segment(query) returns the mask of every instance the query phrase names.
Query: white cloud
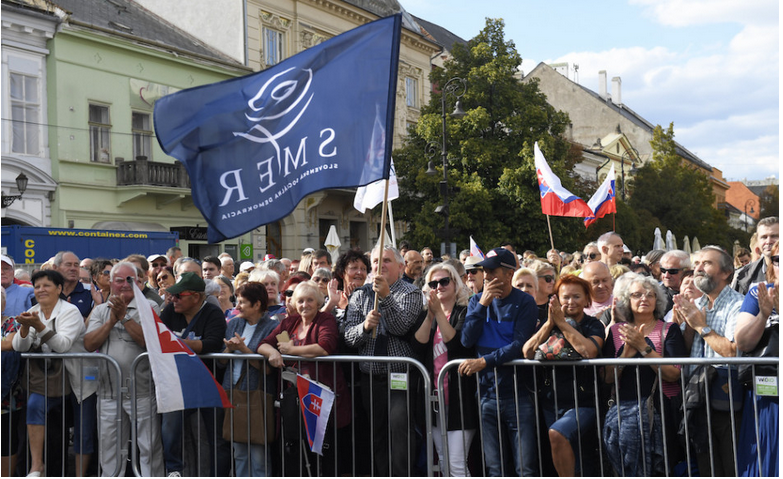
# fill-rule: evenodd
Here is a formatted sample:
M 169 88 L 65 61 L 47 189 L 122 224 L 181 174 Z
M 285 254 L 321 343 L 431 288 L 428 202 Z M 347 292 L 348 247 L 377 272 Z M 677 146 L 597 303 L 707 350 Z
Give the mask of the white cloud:
M 756 0 L 741 2 L 733 0 L 630 0 L 630 4 L 646 6 L 646 13 L 660 23 L 667 26 L 684 27 L 692 25 L 734 22 L 746 24 L 778 24 L 778 0 Z

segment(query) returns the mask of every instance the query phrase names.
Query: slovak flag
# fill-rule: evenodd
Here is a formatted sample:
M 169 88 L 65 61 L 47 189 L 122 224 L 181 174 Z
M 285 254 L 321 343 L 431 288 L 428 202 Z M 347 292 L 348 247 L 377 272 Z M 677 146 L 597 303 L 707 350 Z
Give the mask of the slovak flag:
M 297 387 L 308 441 L 311 451 L 316 453 L 322 455 L 322 448 L 329 417 L 335 397 L 334 392 L 329 389 L 325 386 L 301 375 L 297 375 Z
M 584 219 L 585 227 L 587 228 L 598 219 L 609 213 L 616 213 L 616 209 L 615 170 L 613 164 L 604 181 L 589 201 L 588 205 L 594 213 L 591 216 Z
M 556 216 L 587 217 L 592 216 L 593 212 L 584 200 L 563 188 L 559 179 L 551 170 L 536 141 L 534 148 L 534 154 L 536 171 L 539 185 L 542 209 L 543 214 Z
M 478 246 L 472 237 L 471 235 L 470 238 L 470 256 L 477 256 L 483 258 L 481 259 L 485 259 L 485 256 L 481 249 Z
M 138 287 L 134 285 L 135 300 L 137 305 L 146 344 L 153 377 L 156 387 L 157 408 L 159 413 L 163 413 L 193 408 L 208 407 L 233 408 L 224 390 L 198 356 L 164 325 Z

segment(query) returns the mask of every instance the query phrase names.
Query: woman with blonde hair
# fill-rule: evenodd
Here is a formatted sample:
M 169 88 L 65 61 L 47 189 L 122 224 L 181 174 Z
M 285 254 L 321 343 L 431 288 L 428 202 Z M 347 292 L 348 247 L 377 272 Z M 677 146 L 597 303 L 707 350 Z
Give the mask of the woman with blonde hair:
M 421 356 L 434 383 L 433 390 L 438 389 L 437 379 L 444 365 L 452 359 L 475 358 L 474 348 L 465 348 L 461 342 L 461 330 L 465 320 L 470 290 L 465 286 L 455 268 L 448 264 L 433 264 L 427 271 L 423 292 L 427 299 L 427 315 L 411 341 L 412 349 Z M 432 414 L 433 424 L 433 439 L 441 464 L 445 464 L 444 450 L 442 442 L 444 435 L 448 443 L 449 456 L 448 460 L 450 476 L 463 476 L 470 475 L 467 467 L 467 455 L 476 431 L 477 421 L 476 383 L 472 380 L 460 381 L 457 368 L 451 368 L 444 381 L 445 395 L 445 404 Z M 441 431 L 439 414 L 445 414 L 447 418 L 447 431 Z

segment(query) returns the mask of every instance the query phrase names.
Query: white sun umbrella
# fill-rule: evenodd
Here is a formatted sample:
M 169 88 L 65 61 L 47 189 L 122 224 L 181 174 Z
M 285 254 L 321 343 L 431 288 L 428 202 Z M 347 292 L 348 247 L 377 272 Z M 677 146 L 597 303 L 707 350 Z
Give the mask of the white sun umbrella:
M 324 245 L 331 256 L 332 264 L 336 263 L 337 259 L 339 255 L 339 250 L 341 243 L 338 235 L 336 229 L 336 225 L 331 225 L 330 229 L 326 238 Z
M 683 242 L 683 247 L 682 249 L 690 255 L 692 253 L 690 241 L 688 235 L 685 235 Z
M 666 243 L 665 247 L 666 251 L 669 251 L 677 249 L 676 240 L 673 233 L 672 234 L 671 230 L 667 230 L 666 237 Z
M 697 237 L 694 237 L 692 243 L 692 250 L 695 252 L 700 250 L 701 248 L 700 244 Z
M 664 243 L 662 238 L 662 234 L 660 228 L 656 227 L 654 231 L 654 241 L 652 249 L 655 250 L 659 250 L 664 248 Z

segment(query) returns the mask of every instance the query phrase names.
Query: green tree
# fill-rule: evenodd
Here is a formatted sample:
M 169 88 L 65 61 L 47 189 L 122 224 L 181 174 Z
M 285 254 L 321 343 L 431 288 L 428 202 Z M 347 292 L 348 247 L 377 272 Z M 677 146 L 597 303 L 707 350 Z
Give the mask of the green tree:
M 512 41 L 505 40 L 502 20 L 487 19 L 485 28 L 466 45 L 455 44 L 452 60 L 430 74 L 433 85 L 445 85 L 453 76 L 466 79 L 467 88 L 461 102 L 468 115 L 461 119 L 447 118 L 448 185 L 459 189 L 450 193 L 450 229 L 461 230 L 449 236 L 461 249 L 467 247 L 469 234 L 486 250 L 509 240 L 520 249 L 532 249 L 541 253 L 550 247 L 546 217 L 542 214 L 533 157 L 533 143 L 537 141 L 555 174 L 560 177 L 564 186 L 570 189 L 574 183 L 570 175 L 574 164 L 581 160 L 581 153 L 562 137 L 569 122 L 567 114 L 557 111 L 547 102 L 536 81 L 522 83 L 516 76 L 521 59 Z M 437 233 L 444 225 L 443 216 L 433 212 L 442 201 L 438 183 L 443 179 L 440 152 L 442 137 L 441 92 L 434 92 L 417 125 L 410 129 L 405 145 L 394 153 L 400 183 L 400 198 L 395 204 L 395 212 L 409 222 L 410 228 L 404 237 L 418 247 L 429 245 L 437 249 L 442 239 Z M 551 217 L 555 247 L 566 250 L 580 248 L 578 237 L 584 229 L 579 219 Z M 430 159 L 439 173 L 431 176 L 425 174 Z M 454 109 L 454 98 L 447 95 L 446 113 Z M 426 155 L 427 144 L 436 145 L 433 156 Z
M 714 208 L 715 199 L 710 179 L 703 171 L 686 163 L 676 152 L 673 123 L 665 130 L 659 125 L 655 127 L 650 143 L 653 149 L 652 160 L 639 169 L 629 186 L 630 192 L 629 205 L 639 218 L 639 232 L 642 239 L 648 238 L 652 241 L 654 229 L 659 226 L 664 233 L 667 229 L 672 231 L 679 241 L 686 235 L 699 238 L 701 244 L 718 244 L 730 251 L 734 240 L 744 236 L 739 232 L 729 227 L 724 213 Z

